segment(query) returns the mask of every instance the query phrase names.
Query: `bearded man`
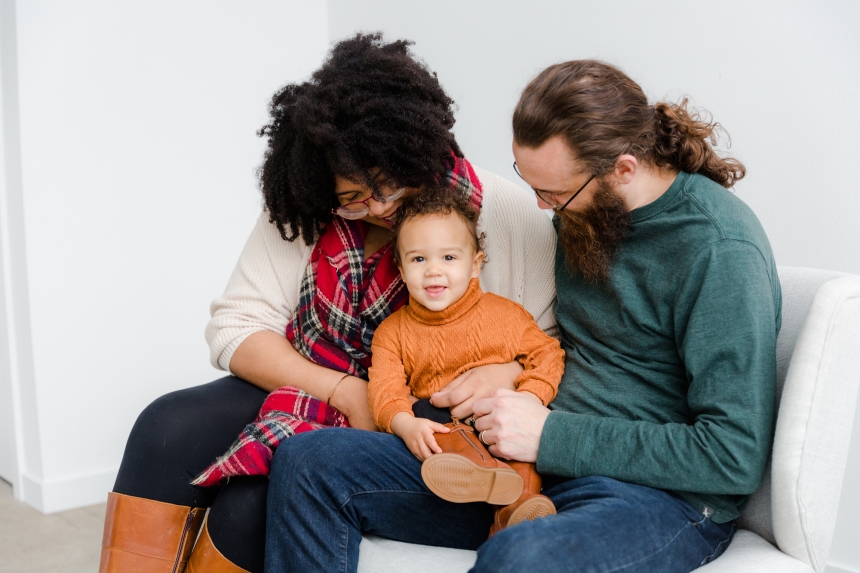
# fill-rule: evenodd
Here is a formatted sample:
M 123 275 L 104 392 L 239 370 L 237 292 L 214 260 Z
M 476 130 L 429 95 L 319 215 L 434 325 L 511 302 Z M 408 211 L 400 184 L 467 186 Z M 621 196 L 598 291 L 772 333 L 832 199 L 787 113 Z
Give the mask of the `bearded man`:
M 557 398 L 548 408 L 526 395 L 505 390 L 473 403 L 476 429 L 492 454 L 501 458 L 535 463 L 543 478 L 543 494 L 553 502 L 557 513 L 502 529 L 480 546 L 473 572 L 562 571 L 688 572 L 720 556 L 729 544 L 746 500 L 760 485 L 773 440 L 776 367 L 775 344 L 781 320 L 781 293 L 770 245 L 757 217 L 727 189 L 746 174 L 739 161 L 719 157 L 712 148 L 716 126 L 682 103 L 649 105 L 642 89 L 618 68 L 588 59 L 555 65 L 541 72 L 525 89 L 513 115 L 515 170 L 534 189 L 540 207 L 554 209 L 558 241 L 556 256 L 556 317 L 567 362 Z M 289 453 L 277 452 L 272 480 L 281 466 L 280 484 L 325 482 L 332 471 L 349 486 L 270 486 L 270 492 L 280 491 L 277 534 L 270 530 L 266 542 L 279 563 L 305 564 L 305 570 L 353 570 L 354 533 L 365 532 L 415 543 L 467 548 L 469 529 L 480 525 L 481 505 L 441 503 L 420 486 L 414 465 L 380 439 L 325 431 L 311 433 L 295 451 L 323 451 L 344 463 L 290 467 Z M 432 402 L 443 408 L 454 402 L 439 393 Z M 342 539 L 328 549 L 320 539 Z

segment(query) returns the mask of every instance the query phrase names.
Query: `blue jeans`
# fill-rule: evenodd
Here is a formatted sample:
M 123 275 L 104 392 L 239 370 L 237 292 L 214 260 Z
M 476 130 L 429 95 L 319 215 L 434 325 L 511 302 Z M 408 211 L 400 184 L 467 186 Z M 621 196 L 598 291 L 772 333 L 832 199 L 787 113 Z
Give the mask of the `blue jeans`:
M 330 428 L 298 435 L 284 442 L 276 451 L 271 470 L 268 503 L 265 570 L 269 573 L 308 572 L 356 572 L 362 533 L 413 543 L 479 550 L 473 572 L 527 571 L 532 572 L 688 572 L 718 557 L 727 547 L 734 532 L 733 524 L 716 525 L 685 501 L 663 491 L 600 477 L 557 480 L 542 492 L 553 500 L 559 514 L 513 526 L 486 540 L 494 508 L 484 503 L 456 504 L 439 499 L 426 488 L 420 476 L 420 464 L 396 436 L 350 429 Z

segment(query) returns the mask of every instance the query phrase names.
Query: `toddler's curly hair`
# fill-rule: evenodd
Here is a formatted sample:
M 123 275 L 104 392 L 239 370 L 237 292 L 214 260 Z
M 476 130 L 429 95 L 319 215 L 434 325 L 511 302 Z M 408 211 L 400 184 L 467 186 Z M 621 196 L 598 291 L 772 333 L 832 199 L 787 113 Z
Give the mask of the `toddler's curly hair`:
M 479 233 L 477 227 L 479 216 L 478 210 L 470 204 L 468 199 L 459 191 L 449 188 L 435 186 L 424 190 L 415 195 L 406 198 L 400 205 L 394 215 L 392 230 L 393 254 L 396 265 L 400 268 L 401 262 L 399 251 L 399 236 L 404 224 L 411 220 L 421 216 L 456 214 L 466 225 L 474 241 L 475 252 L 484 252 L 485 233 Z M 486 255 L 482 263 L 482 267 L 487 261 Z

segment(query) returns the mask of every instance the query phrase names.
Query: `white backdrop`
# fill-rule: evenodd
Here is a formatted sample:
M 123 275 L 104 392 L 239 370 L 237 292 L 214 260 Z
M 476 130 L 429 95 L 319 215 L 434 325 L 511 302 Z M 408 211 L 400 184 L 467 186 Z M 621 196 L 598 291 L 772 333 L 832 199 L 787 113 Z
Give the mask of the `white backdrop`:
M 265 145 L 254 133 L 266 120 L 269 97 L 283 84 L 305 78 L 319 64 L 327 48 L 326 3 L 295 0 L 113 2 L 102 0 L 4 2 L 17 10 L 17 82 L 20 116 L 20 188 L 4 184 L 5 196 L 22 199 L 23 207 L 4 216 L 23 219 L 24 241 L 10 239 L 3 251 L 25 255 L 27 275 L 8 278 L 26 285 L 30 301 L 13 298 L 8 306 L 19 309 L 19 347 L 31 344 L 32 371 L 13 374 L 22 445 L 17 457 L 16 496 L 47 512 L 102 501 L 112 484 L 131 425 L 145 405 L 161 394 L 224 376 L 210 367 L 203 333 L 211 300 L 221 293 L 261 206 L 254 173 Z
M 329 36 L 333 42 L 360 30 L 383 30 L 389 38 L 404 37 L 417 41 L 413 50 L 428 63 L 459 107 L 456 130 L 460 144 L 473 162 L 519 183 L 512 169 L 510 114 L 524 85 L 539 71 L 551 63 L 580 58 L 598 58 L 618 65 L 642 85 L 651 100 L 691 95 L 697 105 L 711 112 L 733 138 L 730 152 L 746 164 L 749 175 L 735 187 L 737 194 L 755 210 L 770 237 L 778 265 L 824 268 L 860 274 L 860 186 L 853 175 L 860 155 L 860 35 L 860 1 L 844 0 L 825 2 L 761 0 L 754 2 L 727 0 L 718 3 L 671 0 L 586 2 L 582 1 L 440 0 L 426 2 L 329 0 Z M 860 570 L 860 423 L 857 419 L 831 558 L 831 573 Z

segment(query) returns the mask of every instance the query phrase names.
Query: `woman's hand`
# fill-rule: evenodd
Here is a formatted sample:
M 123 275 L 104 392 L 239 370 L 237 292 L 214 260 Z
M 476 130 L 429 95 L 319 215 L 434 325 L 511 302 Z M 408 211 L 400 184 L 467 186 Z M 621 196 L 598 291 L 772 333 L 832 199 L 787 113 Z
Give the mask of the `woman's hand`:
M 368 399 L 367 381 L 349 375 L 338 384 L 329 400 L 330 405 L 337 409 L 348 418 L 350 426 L 354 428 L 372 431 L 379 431 L 371 414 Z
M 315 364 L 300 354 L 284 336 L 270 331 L 260 331 L 249 335 L 235 351 L 230 362 L 230 369 L 233 374 L 270 392 L 284 386 L 294 386 L 323 401 L 328 398 L 329 403 L 348 418 L 351 427 L 373 431 L 378 431 L 370 412 L 367 393 L 367 381 L 351 376 L 343 378 L 343 373 Z
M 430 400 L 433 406 L 441 408 L 450 408 L 451 415 L 460 419 L 464 419 L 473 414 L 473 405 L 475 401 L 493 396 L 500 389 L 515 390 L 514 382 L 523 370 L 522 365 L 515 361 L 505 364 L 493 364 L 477 367 L 462 374 L 441 390 L 431 395 Z

